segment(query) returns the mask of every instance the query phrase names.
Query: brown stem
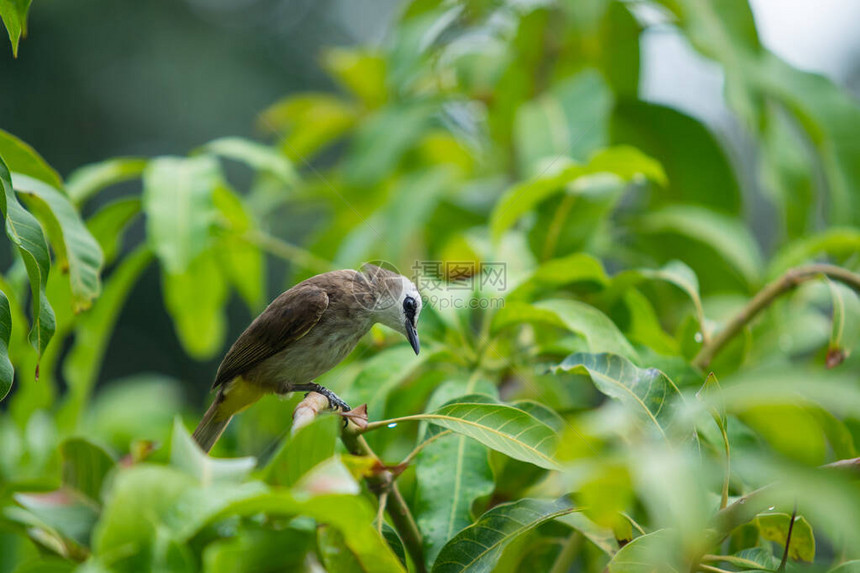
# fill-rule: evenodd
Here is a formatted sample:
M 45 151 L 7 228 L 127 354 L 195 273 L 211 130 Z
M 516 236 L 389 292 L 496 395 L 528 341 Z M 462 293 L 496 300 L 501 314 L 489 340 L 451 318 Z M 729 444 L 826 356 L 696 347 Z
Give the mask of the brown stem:
M 799 285 L 810 280 L 823 276 L 842 282 L 860 292 L 860 275 L 838 266 L 827 264 L 812 264 L 789 269 L 779 278 L 767 285 L 753 297 L 741 311 L 731 319 L 722 330 L 707 343 L 703 345 L 699 352 L 693 360 L 692 364 L 701 369 L 707 368 L 715 356 L 725 347 L 728 342 L 741 332 L 748 323 L 783 294 L 792 290 Z
M 423 544 L 421 534 L 413 517 L 410 510 L 396 485 L 393 473 L 387 470 L 366 478 L 369 486 L 380 499 L 383 504 L 382 496 L 383 492 L 387 492 L 386 508 L 394 526 L 401 538 L 407 551 L 412 559 L 416 569 L 420 573 L 426 573 L 423 551 Z M 353 455 L 368 456 L 379 460 L 362 435 L 356 433 L 354 425 L 349 425 L 341 434 L 341 438 L 348 451 Z

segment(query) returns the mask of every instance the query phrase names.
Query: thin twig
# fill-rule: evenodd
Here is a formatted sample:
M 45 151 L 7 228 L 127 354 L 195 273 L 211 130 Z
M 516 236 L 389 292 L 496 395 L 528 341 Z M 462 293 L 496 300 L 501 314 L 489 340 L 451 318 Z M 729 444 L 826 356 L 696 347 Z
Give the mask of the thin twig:
M 796 500 L 795 502 L 787 534 L 784 552 L 779 566 L 777 570 L 778 573 L 784 573 L 786 567 L 786 563 L 788 558 L 790 545 L 794 524 L 797 517 L 798 506 Z
M 731 319 L 721 331 L 707 343 L 703 345 L 693 361 L 693 365 L 701 369 L 707 368 L 716 355 L 754 318 L 783 294 L 792 290 L 803 283 L 822 276 L 842 282 L 860 292 L 860 275 L 838 266 L 827 264 L 812 264 L 804 266 L 793 268 L 785 272 L 781 277 L 767 285 L 753 297 L 741 311 Z
M 366 478 L 371 489 L 380 499 L 383 492 L 387 492 L 386 508 L 390 518 L 414 564 L 416 569 L 420 573 L 426 573 L 423 550 L 423 544 L 421 534 L 408 506 L 398 489 L 391 471 L 386 470 Z M 353 425 L 349 425 L 341 434 L 341 438 L 348 451 L 354 455 L 369 456 L 376 460 L 380 460 L 367 443 L 363 436 L 357 433 Z

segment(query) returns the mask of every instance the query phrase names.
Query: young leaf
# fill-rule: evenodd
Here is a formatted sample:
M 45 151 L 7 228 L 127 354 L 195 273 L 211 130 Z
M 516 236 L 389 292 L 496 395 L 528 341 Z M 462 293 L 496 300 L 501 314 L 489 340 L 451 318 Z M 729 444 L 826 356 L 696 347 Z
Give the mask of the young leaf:
M 168 273 L 177 274 L 185 272 L 192 260 L 209 245 L 210 229 L 214 219 L 213 191 L 220 182 L 220 173 L 217 162 L 212 157 L 201 156 L 190 158 L 162 157 L 151 161 L 144 172 L 143 208 L 147 216 L 147 240 Z
M 0 194 L 0 210 L 5 218 L 7 235 L 16 246 L 24 262 L 29 279 L 32 295 L 32 317 L 33 322 L 29 337 L 31 343 L 41 357 L 56 329 L 55 315 L 45 294 L 47 279 L 50 268 L 50 258 L 45 237 L 37 220 L 21 206 L 13 189 L 9 171 L 2 157 L 0 157 L 0 186 L 3 190 Z M 38 378 L 38 365 L 35 373 Z
M 14 378 L 14 369 L 8 355 L 9 344 L 12 328 L 12 322 L 11 311 L 9 301 L 5 294 L 0 290 L 0 401 L 2 401 L 8 394 L 12 386 Z
M 725 450 L 725 459 L 726 461 L 725 472 L 721 494 L 721 500 L 720 509 L 724 509 L 727 505 L 728 499 L 729 482 L 731 477 L 730 462 L 730 444 L 727 431 L 727 418 L 725 405 L 722 401 L 721 390 L 716 376 L 710 372 L 707 378 L 701 389 L 697 392 L 697 397 L 709 404 L 708 408 L 721 433 Z
M 203 146 L 202 150 L 218 156 L 242 162 L 255 170 L 267 173 L 275 177 L 284 185 L 291 186 L 295 184 L 298 178 L 291 161 L 276 149 L 247 139 L 236 137 L 223 137 L 215 140 Z
M 130 222 L 141 212 L 141 200 L 135 196 L 116 200 L 103 206 L 86 221 L 89 231 L 99 244 L 103 252 L 105 265 L 111 264 L 117 256 L 122 246 L 123 236 Z
M 622 356 L 607 354 L 592 354 L 576 353 L 568 357 L 553 370 L 586 374 L 590 376 L 595 385 L 602 393 L 627 405 L 664 435 L 664 431 L 671 418 L 672 402 L 682 399 L 680 393 L 674 384 L 665 374 L 653 368 L 645 369 L 638 368 Z
M 69 175 L 66 185 L 66 190 L 73 203 L 80 205 L 104 188 L 139 177 L 147 166 L 148 160 L 142 158 L 128 157 L 119 157 L 84 166 L 77 169 Z
M 791 540 L 788 554 L 790 558 L 811 563 L 815 557 L 815 540 L 812 528 L 808 521 L 802 516 L 797 516 L 792 529 Z M 756 523 L 763 538 L 774 542 L 784 547 L 786 542 L 791 516 L 783 513 L 760 514 L 756 519 Z
M 680 550 L 674 542 L 672 530 L 662 529 L 649 534 L 640 536 L 620 549 L 608 564 L 607 569 L 608 573 L 650 573 L 657 571 L 668 573 L 679 573 L 677 559 L 672 560 L 672 556 L 682 555 Z
M 83 438 L 71 438 L 64 441 L 60 446 L 60 453 L 62 457 L 63 484 L 80 492 L 96 503 L 100 502 L 103 483 L 107 474 L 114 466 L 116 462 L 110 454 L 100 446 Z
M 262 309 L 266 300 L 265 275 L 265 257 L 261 249 L 249 242 L 243 235 L 259 226 L 238 196 L 225 185 L 219 185 L 214 192 L 213 199 L 219 214 L 226 223 L 228 228 L 219 238 L 216 248 L 219 252 L 219 260 L 224 268 L 225 273 L 247 305 L 252 314 L 258 314 Z
M 7 30 L 12 46 L 13 57 L 17 58 L 19 41 L 22 35 L 26 34 L 27 26 L 27 13 L 32 0 L 0 0 L 0 17 Z
M 828 280 L 827 283 L 830 290 L 833 303 L 833 316 L 831 336 L 829 342 L 826 367 L 832 368 L 844 361 L 860 340 L 860 298 L 854 290 L 840 283 Z
M 586 340 L 589 350 L 596 353 L 607 352 L 620 355 L 628 359 L 638 361 L 639 357 L 637 352 L 609 318 L 599 310 L 587 304 L 571 300 L 553 299 L 539 302 L 533 305 L 515 302 L 506 305 L 493 317 L 492 332 L 496 333 L 508 325 L 524 323 L 541 323 L 567 329 L 580 335 Z
M 300 478 L 320 463 L 332 457 L 335 452 L 335 447 L 339 430 L 339 416 L 323 415 L 316 418 L 308 425 L 301 428 L 284 442 L 263 470 L 263 475 L 267 483 L 284 486 L 294 486 Z
M 0 129 L 0 155 L 6 163 L 8 171 L 28 176 L 43 182 L 57 189 L 63 189 L 63 181 L 59 174 L 29 145 L 12 134 Z M 0 0 L 1 7 L 6 0 Z
M 486 513 L 473 525 L 465 529 L 447 543 L 438 556 L 432 569 L 432 573 L 489 573 L 493 570 L 506 546 L 517 537 L 548 521 L 578 511 L 565 499 L 550 501 L 531 499 L 523 499 L 516 502 L 497 506 Z
M 177 416 L 174 421 L 173 432 L 171 443 L 170 459 L 171 465 L 194 477 L 204 486 L 221 483 L 235 484 L 244 481 L 256 464 L 255 458 L 250 457 L 227 459 L 220 459 L 212 458 L 202 451 L 183 425 L 181 419 Z
M 101 282 L 100 275 L 103 263 L 103 254 L 99 245 L 84 224 L 76 210 L 67 197 L 52 187 L 32 178 L 15 175 L 15 186 L 19 194 L 23 194 L 32 210 L 42 221 L 47 232 L 56 257 L 55 264 L 68 271 L 72 297 L 72 307 L 76 313 L 90 308 L 94 299 L 98 297 L 101 291 Z

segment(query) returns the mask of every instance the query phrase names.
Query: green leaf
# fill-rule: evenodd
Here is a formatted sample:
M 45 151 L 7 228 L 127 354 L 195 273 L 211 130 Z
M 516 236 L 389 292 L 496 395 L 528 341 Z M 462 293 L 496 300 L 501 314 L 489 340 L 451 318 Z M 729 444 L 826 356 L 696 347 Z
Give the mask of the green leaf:
M 67 357 L 63 362 L 62 371 L 69 388 L 69 393 L 59 415 L 65 427 L 71 428 L 75 427 L 98 377 L 110 339 L 117 321 L 131 291 L 140 276 L 152 260 L 152 253 L 146 245 L 142 245 L 125 257 L 108 278 L 101 296 L 94 308 L 79 318 L 76 326 L 74 342 Z
M 655 203 L 662 205 L 673 203 L 684 203 L 701 205 L 732 214 L 739 213 L 741 208 L 741 195 L 739 183 L 726 154 L 714 136 L 701 122 L 674 109 L 657 104 L 638 101 L 627 101 L 618 103 L 613 113 L 611 129 L 613 143 L 635 146 L 665 168 L 666 184 L 651 190 Z
M 697 398 L 706 402 L 712 417 L 719 429 L 721 434 L 725 451 L 725 475 L 722 488 L 720 510 L 724 509 L 727 505 L 731 474 L 730 463 L 731 456 L 730 443 L 728 435 L 728 425 L 725 405 L 722 401 L 721 390 L 719 383 L 714 373 L 710 373 L 702 387 L 697 393 Z
M 514 141 L 520 173 L 533 175 L 542 171 L 540 165 L 542 160 L 566 157 L 583 161 L 593 152 L 605 146 L 608 139 L 608 120 L 613 103 L 613 95 L 600 74 L 593 70 L 587 70 L 559 83 L 534 101 L 523 104 L 517 112 L 514 127 Z
M 80 205 L 103 189 L 141 176 L 148 163 L 147 159 L 132 157 L 118 157 L 80 167 L 70 174 L 66 183 L 66 190 L 73 203 Z
M 496 333 L 507 326 L 525 322 L 546 324 L 567 329 L 583 336 L 587 343 L 589 350 L 594 353 L 607 352 L 620 355 L 628 359 L 638 361 L 638 354 L 610 319 L 594 307 L 577 301 L 557 299 L 552 299 L 529 305 L 524 303 L 510 302 L 493 317 L 491 332 Z
M 815 540 L 812 528 L 808 521 L 802 516 L 796 516 L 792 530 L 791 541 L 789 547 L 789 558 L 813 563 L 815 556 Z M 763 538 L 785 547 L 791 516 L 783 513 L 760 514 L 756 519 L 756 523 Z
M 201 253 L 186 265 L 184 271 L 175 274 L 163 268 L 162 283 L 166 306 L 170 314 L 180 340 L 188 354 L 197 359 L 210 358 L 222 348 L 226 331 L 225 305 L 228 299 L 229 291 L 226 279 L 216 259 L 216 254 L 212 249 Z
M 828 280 L 827 282 L 833 302 L 833 321 L 828 351 L 828 367 L 832 367 L 842 362 L 860 342 L 860 297 L 854 290 L 843 284 Z
M 317 417 L 308 425 L 301 428 L 286 440 L 268 463 L 263 472 L 265 481 L 273 485 L 292 486 L 298 483 L 299 479 L 320 463 L 334 456 L 337 438 L 339 434 L 340 417 L 324 415 Z
M 48 248 L 43 232 L 37 220 L 21 206 L 13 189 L 9 171 L 2 157 L 0 157 L 0 185 L 3 189 L 0 195 L 0 208 L 6 220 L 6 234 L 16 246 L 26 268 L 30 283 L 32 295 L 32 317 L 33 322 L 29 337 L 31 343 L 41 357 L 56 329 L 55 315 L 45 294 L 50 263 Z M 38 365 L 36 375 L 38 378 Z
M 551 292 L 561 287 L 576 283 L 594 283 L 603 286 L 610 282 L 601 262 L 592 256 L 584 253 L 576 253 L 568 256 L 550 260 L 544 263 L 536 269 L 523 281 L 512 289 L 505 297 L 507 301 L 521 301 L 534 300 L 544 291 Z
M 412 416 L 408 419 L 425 420 L 442 427 L 470 437 L 491 448 L 518 460 L 525 461 L 547 469 L 555 469 L 559 467 L 554 457 L 558 441 L 558 434 L 544 423 L 525 411 L 502 404 L 477 403 L 472 400 L 458 403 L 450 403 L 430 413 Z
M 366 361 L 360 373 L 345 394 L 348 402 L 353 405 L 368 404 L 368 412 L 371 418 L 383 415 L 386 401 L 390 392 L 401 384 L 418 369 L 421 365 L 440 354 L 444 350 L 431 348 L 423 349 L 417 357 L 409 345 L 401 344 L 385 349 Z
M 12 319 L 9 301 L 5 294 L 0 290 L 0 401 L 2 401 L 8 394 L 12 386 L 14 378 L 14 369 L 9 357 L 9 345 L 12 329 Z
M 322 65 L 334 79 L 359 100 L 369 109 L 375 109 L 384 104 L 388 96 L 388 89 L 386 83 L 386 62 L 384 57 L 380 54 L 364 50 L 339 48 L 334 48 L 326 51 L 323 56 Z
M 853 560 L 851 561 L 847 561 L 834 568 L 829 571 L 829 573 L 860 573 L 860 560 Z
M 45 227 L 55 254 L 55 264 L 68 273 L 72 297 L 72 305 L 74 312 L 78 313 L 91 307 L 93 302 L 101 292 L 101 272 L 104 258 L 100 247 L 85 225 L 75 208 L 65 195 L 50 186 L 29 177 L 21 177 L 16 173 L 14 181 L 15 188 L 42 222 Z
M 131 221 L 141 212 L 141 200 L 135 196 L 128 198 L 122 198 L 107 204 L 102 207 L 88 219 L 86 223 L 89 231 L 101 247 L 106 265 L 112 262 L 119 255 L 122 245 L 123 236 Z
M 532 210 L 540 203 L 552 196 L 566 189 L 568 193 L 576 194 L 583 191 L 575 186 L 569 186 L 579 178 L 599 174 L 608 174 L 613 175 L 626 182 L 641 176 L 660 183 L 665 182 L 665 175 L 660 164 L 632 147 L 621 146 L 601 150 L 596 153 L 583 165 L 575 164 L 566 159 L 551 163 L 539 174 L 508 189 L 499 200 L 491 213 L 489 225 L 493 240 L 498 242 L 504 232 L 523 216 Z
M 493 570 L 506 546 L 520 535 L 527 532 L 548 521 L 578 511 L 565 499 L 554 501 L 548 501 L 532 499 L 523 499 L 516 502 L 497 506 L 486 513 L 473 525 L 465 529 L 447 543 L 437 558 L 432 569 L 432 573 L 489 572 Z
M 641 221 L 641 230 L 647 234 L 666 234 L 675 235 L 704 244 L 718 254 L 735 273 L 750 287 L 758 286 L 762 275 L 763 262 L 757 243 L 747 228 L 737 219 L 698 207 L 691 206 L 675 205 L 645 215 Z
M 559 521 L 570 526 L 580 533 L 598 548 L 605 553 L 610 556 L 614 555 L 618 547 L 614 533 L 611 529 L 597 525 L 581 512 L 574 512 L 558 518 Z
M 27 14 L 32 0 L 0 0 L 0 16 L 7 30 L 12 46 L 13 56 L 17 58 L 19 41 L 22 35 L 26 36 L 27 28 Z
M 679 556 L 683 554 L 673 541 L 673 531 L 662 529 L 649 534 L 638 537 L 618 551 L 609 563 L 607 569 L 609 573 L 653 573 L 654 571 L 680 573 L 677 560 L 672 561 L 670 556 Z
M 222 483 L 239 483 L 245 480 L 253 469 L 256 463 L 255 458 L 251 457 L 224 459 L 212 458 L 202 451 L 183 425 L 181 419 L 177 416 L 174 421 L 170 455 L 170 461 L 171 465 L 194 477 L 204 486 Z
M 203 146 L 202 150 L 226 158 L 242 162 L 257 171 L 267 173 L 273 176 L 285 185 L 292 186 L 297 182 L 298 177 L 290 159 L 274 148 L 247 139 L 236 137 L 223 137 L 215 140 Z
M 845 227 L 833 227 L 816 234 L 811 234 L 797 239 L 787 244 L 777 252 L 768 268 L 768 277 L 772 279 L 777 277 L 791 268 L 813 260 L 822 254 L 828 254 L 832 256 L 846 258 L 860 251 L 860 229 Z
M 259 121 L 266 130 L 284 133 L 281 145 L 282 152 L 295 162 L 309 160 L 315 154 L 340 138 L 354 126 L 358 114 L 356 105 L 344 101 L 339 97 L 326 93 L 307 93 L 289 97 L 275 104 L 262 113 Z
M 112 456 L 102 447 L 84 438 L 71 438 L 64 441 L 60 446 L 60 452 L 62 459 L 63 484 L 78 491 L 97 503 L 101 501 L 102 486 L 109 471 L 115 466 L 116 462 Z
M 203 570 L 207 573 L 233 573 L 239 571 L 302 571 L 307 552 L 312 548 L 312 536 L 310 532 L 302 531 L 297 528 L 290 528 L 276 530 L 248 527 L 240 528 L 234 536 L 209 543 L 203 551 Z
M 0 129 L 0 156 L 5 162 L 9 171 L 28 176 L 43 182 L 57 189 L 63 189 L 63 181 L 59 174 L 29 145 L 10 133 Z M 23 3 L 27 0 L 11 0 L 16 3 Z M 0 7 L 5 2 L 10 0 L 0 0 Z
M 660 434 L 665 435 L 664 431 L 671 421 L 671 414 L 676 402 L 682 398 L 675 384 L 664 374 L 655 368 L 643 369 L 637 367 L 624 357 L 610 354 L 590 354 L 576 353 L 566 358 L 562 363 L 555 367 L 554 371 L 572 372 L 589 375 L 595 385 L 602 393 L 627 405 L 643 419 L 655 427 Z
M 493 473 L 488 460 L 488 450 L 485 446 L 463 435 L 455 434 L 441 437 L 426 445 L 416 458 L 416 485 L 415 518 L 423 537 L 426 564 L 431 565 L 446 542 L 461 530 L 472 523 L 471 508 L 476 498 L 492 494 L 494 484 Z M 428 409 L 436 408 L 462 395 L 478 392 L 494 395 L 498 392 L 491 383 L 472 378 L 465 384 L 461 381 L 448 381 L 437 388 L 428 404 Z M 420 439 L 425 440 L 438 433 L 439 427 L 429 426 Z
M 264 306 L 266 297 L 265 272 L 265 254 L 244 236 L 259 226 L 236 194 L 222 184 L 216 188 L 213 197 L 216 208 L 228 227 L 227 231 L 220 237 L 216 248 L 219 252 L 219 261 L 222 265 L 226 274 L 253 314 L 260 312 Z
M 359 561 L 351 552 L 344 542 L 342 534 L 338 531 L 326 526 L 317 528 L 317 545 L 319 550 L 319 554 L 326 571 L 350 573 L 364 573 Z
M 214 217 L 213 191 L 220 183 L 221 177 L 217 162 L 211 157 L 199 156 L 191 158 L 162 157 L 151 161 L 144 172 L 143 208 L 147 216 L 147 240 L 169 274 L 179 274 L 185 272 L 193 259 L 209 246 L 210 230 Z
M 66 556 L 73 552 L 81 552 L 74 545 L 86 545 L 98 514 L 92 503 L 73 493 L 63 490 L 57 490 L 52 492 L 27 494 L 19 493 L 14 495 L 14 500 L 24 508 L 7 508 L 4 515 L 18 522 L 46 533 L 53 543 L 45 543 L 44 546 Z M 40 543 L 46 539 L 44 535 L 33 536 Z

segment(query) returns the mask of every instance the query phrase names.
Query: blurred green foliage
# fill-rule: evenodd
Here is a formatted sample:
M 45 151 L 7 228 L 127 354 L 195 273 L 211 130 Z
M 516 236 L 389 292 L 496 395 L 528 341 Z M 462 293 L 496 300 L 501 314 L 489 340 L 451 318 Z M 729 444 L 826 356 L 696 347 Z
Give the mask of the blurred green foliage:
M 776 570 L 784 554 L 818 572 L 857 569 L 860 502 L 851 472 L 819 466 L 854 457 L 860 417 L 857 344 L 860 223 L 860 105 L 823 77 L 793 69 L 761 46 L 747 0 L 699 0 L 517 2 L 416 0 L 406 3 L 382 47 L 332 48 L 320 60 L 340 91 L 292 95 L 259 114 L 271 144 L 221 137 L 183 156 L 121 157 L 82 167 L 63 180 L 25 141 L 0 130 L 0 200 L 14 262 L 0 280 L 0 513 L 0 571 L 264 571 L 287 570 L 374 571 L 675 571 Z M 439 263 L 449 276 L 417 278 L 427 300 L 420 325 L 424 349 L 417 359 L 399 337 L 376 327 L 347 361 L 319 380 L 352 403 L 369 405 L 369 446 L 391 467 L 423 539 L 420 547 L 380 516 L 366 478 L 381 470 L 374 460 L 346 454 L 336 440 L 339 423 L 327 415 L 288 437 L 291 405 L 265 398 L 235 420 L 210 459 L 195 447 L 179 414 L 186 414 L 179 380 L 144 373 L 94 388 L 119 316 L 145 269 L 157 264 L 164 303 L 185 353 L 199 360 L 216 358 L 228 342 L 226 307 L 233 293 L 255 314 L 273 297 L 266 283 L 273 258 L 290 262 L 290 284 L 316 273 L 382 258 L 410 276 L 417 266 Z M 707 126 L 680 111 L 639 99 L 640 37 L 657 15 L 724 70 L 727 102 L 756 145 L 761 184 L 778 217 L 776 246 L 765 252 L 744 220 L 745 200 L 735 168 Z M 0 1 L 0 13 L 15 48 L 25 24 L 28 2 Z M 278 238 L 282 213 L 306 216 L 314 230 L 302 245 Z M 129 180 L 141 180 L 142 191 L 93 202 Z M 801 275 L 793 267 L 823 261 L 843 265 Z M 251 174 L 248 185 L 232 182 L 235 169 Z M 503 263 L 503 281 L 481 272 Z M 125 232 L 143 219 L 144 238 Z M 470 272 L 453 277 L 452 263 Z

